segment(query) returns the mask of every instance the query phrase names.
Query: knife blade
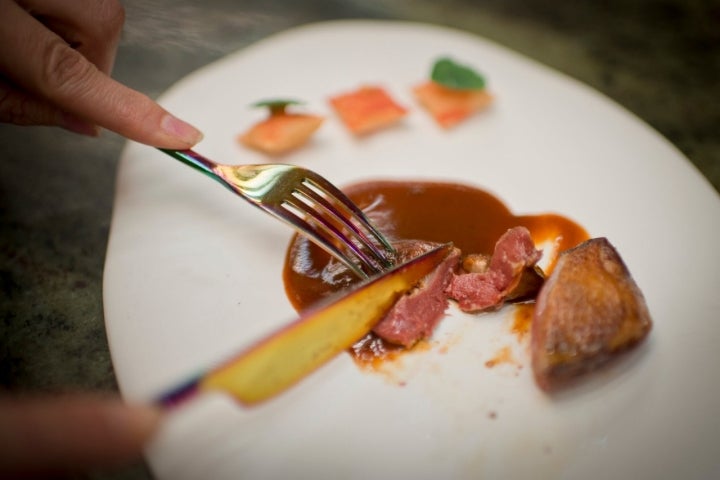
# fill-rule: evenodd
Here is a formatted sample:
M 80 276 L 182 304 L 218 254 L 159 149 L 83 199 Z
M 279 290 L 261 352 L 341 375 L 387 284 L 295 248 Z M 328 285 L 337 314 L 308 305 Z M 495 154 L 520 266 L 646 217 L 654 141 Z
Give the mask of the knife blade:
M 303 313 L 298 319 L 256 343 L 248 349 L 162 395 L 158 400 L 159 405 L 172 406 L 201 391 L 218 390 L 231 394 L 236 400 L 245 405 L 253 405 L 268 399 L 284 391 L 340 353 L 348 349 L 370 331 L 375 324 L 379 322 L 399 297 L 408 291 L 444 260 L 453 244 L 445 244 L 370 279 L 348 293 L 342 293 Z

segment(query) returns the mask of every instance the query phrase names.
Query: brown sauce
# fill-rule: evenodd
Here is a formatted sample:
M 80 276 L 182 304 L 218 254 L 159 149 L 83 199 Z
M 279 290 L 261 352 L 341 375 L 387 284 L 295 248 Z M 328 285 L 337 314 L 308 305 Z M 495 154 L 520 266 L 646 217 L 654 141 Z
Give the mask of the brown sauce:
M 500 364 L 508 364 L 512 365 L 519 366 L 512 353 L 512 349 L 508 346 L 505 346 L 498 350 L 494 356 L 490 359 L 485 362 L 485 366 L 488 368 L 492 368 Z
M 372 206 L 369 213 L 374 223 L 390 240 L 417 239 L 444 243 L 452 242 L 465 253 L 491 254 L 499 237 L 510 228 L 520 225 L 528 228 L 536 244 L 559 239 L 559 250 L 566 250 L 587 239 L 589 235 L 581 226 L 569 219 L 558 214 L 515 215 L 497 198 L 488 192 L 472 187 L 453 183 L 423 182 L 375 181 L 353 185 L 343 190 L 353 201 L 366 211 Z M 283 272 L 284 285 L 289 299 L 297 311 L 302 310 L 331 293 L 344 288 L 357 281 L 353 274 L 334 275 L 326 269 L 331 257 L 302 236 L 295 236 L 288 249 Z
M 534 303 L 523 303 L 515 305 L 515 310 L 513 318 L 513 323 L 510 331 L 515 334 L 520 341 L 529 333 L 532 319 L 534 312 Z
M 426 182 L 375 181 L 356 184 L 344 189 L 345 193 L 361 208 L 366 211 L 375 225 L 389 240 L 416 239 L 442 243 L 451 242 L 465 254 L 474 253 L 491 254 L 498 239 L 508 229 L 519 225 L 527 227 L 536 243 L 557 242 L 561 251 L 572 247 L 587 239 L 588 235 L 584 228 L 568 218 L 557 214 L 515 215 L 498 198 L 481 189 L 454 183 Z M 348 272 L 337 274 L 328 268 L 331 256 L 303 237 L 296 235 L 291 242 L 286 255 L 283 276 L 286 292 L 293 305 L 299 312 L 333 292 L 343 289 L 359 280 Z M 368 366 L 379 359 L 394 358 L 401 354 L 402 348 L 387 344 L 372 334 L 358 343 L 350 352 L 358 363 Z

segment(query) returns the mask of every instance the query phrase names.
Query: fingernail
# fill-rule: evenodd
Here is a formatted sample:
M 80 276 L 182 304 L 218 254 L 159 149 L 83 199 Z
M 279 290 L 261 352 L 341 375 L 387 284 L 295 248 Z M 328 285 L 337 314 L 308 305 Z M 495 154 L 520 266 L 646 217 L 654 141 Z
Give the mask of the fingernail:
M 100 130 L 96 125 L 81 119 L 71 114 L 63 113 L 62 116 L 61 127 L 69 131 L 79 134 L 87 136 L 95 137 L 99 136 Z
M 188 144 L 191 146 L 201 141 L 204 135 L 197 129 L 191 125 L 169 114 L 166 114 L 161 121 L 161 126 L 164 131 L 171 136 Z

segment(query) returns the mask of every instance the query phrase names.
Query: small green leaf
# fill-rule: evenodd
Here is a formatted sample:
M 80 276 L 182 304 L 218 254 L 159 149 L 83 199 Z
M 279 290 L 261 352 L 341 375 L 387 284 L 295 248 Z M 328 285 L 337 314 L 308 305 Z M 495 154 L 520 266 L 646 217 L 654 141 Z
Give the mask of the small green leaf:
M 431 79 L 435 82 L 452 89 L 463 90 L 482 90 L 485 86 L 485 81 L 484 77 L 469 67 L 455 62 L 449 58 L 445 57 L 436 61 L 433 67 L 431 75 Z
M 291 99 L 273 99 L 267 100 L 259 101 L 251 105 L 254 107 L 266 107 L 270 109 L 271 114 L 283 113 L 288 105 L 299 105 L 303 103 L 303 102 Z

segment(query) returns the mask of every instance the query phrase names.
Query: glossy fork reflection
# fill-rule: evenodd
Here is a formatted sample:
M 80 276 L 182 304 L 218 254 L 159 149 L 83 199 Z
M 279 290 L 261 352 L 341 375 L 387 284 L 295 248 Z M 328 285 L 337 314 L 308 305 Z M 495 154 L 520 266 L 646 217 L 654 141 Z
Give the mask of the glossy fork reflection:
M 287 223 L 318 245 L 362 278 L 384 271 L 393 265 L 395 250 L 379 231 L 371 224 L 363 212 L 336 187 L 320 175 L 310 170 L 287 164 L 223 165 L 212 161 L 191 150 L 179 150 L 159 149 L 165 153 L 213 178 L 238 195 L 271 215 Z

